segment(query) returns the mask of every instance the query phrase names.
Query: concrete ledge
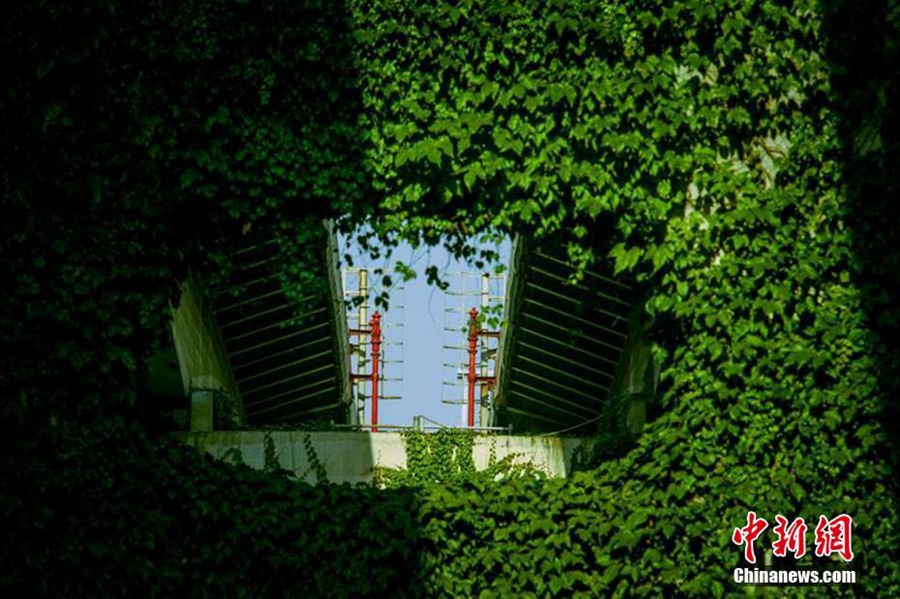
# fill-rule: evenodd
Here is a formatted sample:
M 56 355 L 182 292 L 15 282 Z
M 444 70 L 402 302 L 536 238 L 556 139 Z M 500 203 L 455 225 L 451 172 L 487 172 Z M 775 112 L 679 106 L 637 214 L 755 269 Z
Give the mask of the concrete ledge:
M 304 440 L 308 437 L 315 455 L 325 468 L 330 483 L 371 483 L 375 466 L 403 469 L 406 465 L 406 455 L 401 433 L 339 432 L 214 431 L 207 432 L 177 433 L 185 443 L 222 460 L 231 449 L 237 450 L 245 464 L 256 469 L 263 469 L 265 462 L 265 437 L 270 436 L 277 460 L 282 468 L 292 471 L 300 479 L 310 483 L 318 482 L 308 456 Z M 478 435 L 475 440 L 473 451 L 476 469 L 482 470 L 488 465 L 492 450 L 497 460 L 513 454 L 515 463 L 532 463 L 552 477 L 565 477 L 570 470 L 573 451 L 582 443 L 582 439 L 568 438 L 496 435 Z

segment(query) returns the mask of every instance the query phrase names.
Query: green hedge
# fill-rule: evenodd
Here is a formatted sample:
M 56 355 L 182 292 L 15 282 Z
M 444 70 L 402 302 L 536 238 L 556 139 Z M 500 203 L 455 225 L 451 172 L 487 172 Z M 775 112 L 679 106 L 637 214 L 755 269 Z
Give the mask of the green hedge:
M 16 8 L 2 39 L 12 69 L 3 110 L 6 124 L 2 277 L 17 294 L 3 303 L 3 414 L 14 446 L 4 459 L 4 584 L 18 590 L 60 595 L 135 594 L 267 594 L 558 595 L 703 596 L 740 592 L 729 580 L 741 554 L 729 539 L 751 509 L 765 518 L 849 514 L 854 518 L 857 587 L 785 590 L 887 596 L 900 594 L 897 491 L 889 424 L 897 420 L 899 339 L 896 164 L 898 10 L 880 4 L 686 1 L 670 3 L 539 2 L 351 3 L 347 6 L 288 3 L 202 2 L 124 13 L 113 2 L 94 2 L 79 10 L 31 4 Z M 66 430 L 116 410 L 135 420 L 147 352 L 162 338 L 167 300 L 189 265 L 205 267 L 227 253 L 220 238 L 252 227 L 278 232 L 286 256 L 296 255 L 323 216 L 342 215 L 348 228 L 372 214 L 379 235 L 446 245 L 465 256 L 471 235 L 489 230 L 567 235 L 572 263 L 585 265 L 608 256 L 643 288 L 662 367 L 660 414 L 627 455 L 565 481 L 478 483 L 413 492 L 307 486 L 207 461 L 136 431 L 86 429 L 64 442 L 38 432 L 54 421 Z

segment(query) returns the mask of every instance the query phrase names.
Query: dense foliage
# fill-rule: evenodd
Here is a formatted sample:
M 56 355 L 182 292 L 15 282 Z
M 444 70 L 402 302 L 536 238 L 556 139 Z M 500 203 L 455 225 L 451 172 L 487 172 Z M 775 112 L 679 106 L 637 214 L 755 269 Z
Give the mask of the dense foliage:
M 310 260 L 318 260 L 323 218 L 364 214 L 366 210 L 357 105 L 359 94 L 353 72 L 345 11 L 313 3 L 151 2 L 127 9 L 115 1 L 94 1 L 71 6 L 32 2 L 17 4 L 3 29 L 3 55 L 8 71 L 3 107 L 4 218 L 2 224 L 2 278 L 15 295 L 3 303 L 2 326 L 10 351 L 2 352 L 0 367 L 15 394 L 4 394 L 4 416 L 45 418 L 47 412 L 93 411 L 115 398 L 128 405 L 135 401 L 148 346 L 166 334 L 169 301 L 177 302 L 178 286 L 191 267 L 206 277 L 227 276 L 229 254 L 245 236 L 257 233 L 280 241 L 288 290 L 298 295 L 310 284 Z
M 888 133 L 896 121 L 889 97 L 897 98 L 888 67 L 897 15 L 861 39 L 862 16 L 842 23 L 849 11 L 813 3 L 729 2 L 640 3 L 629 7 L 600 2 L 555 6 L 528 2 L 409 8 L 385 2 L 363 12 L 362 81 L 377 143 L 371 159 L 390 214 L 385 226 L 417 233 L 443 224 L 442 234 L 451 234 L 463 224 L 533 230 L 537 235 L 562 229 L 570 234 L 570 256 L 577 263 L 608 252 L 620 270 L 649 287 L 648 309 L 663 363 L 663 415 L 652 424 L 634 451 L 592 473 L 610 529 L 590 528 L 602 553 L 587 559 L 614 560 L 602 571 L 608 587 L 654 595 L 665 589 L 699 593 L 716 591 L 737 562 L 729 535 L 750 509 L 815 519 L 821 514 L 851 513 L 867 553 L 897 564 L 898 521 L 885 420 L 897 379 L 896 362 L 885 358 L 885 343 L 897 326 L 896 273 L 879 264 L 877 309 L 859 282 L 871 274 L 859 247 L 874 238 L 889 264 L 896 264 L 897 208 L 878 194 L 890 194 L 897 146 Z M 865 77 L 848 72 L 847 47 L 884 68 L 869 67 L 865 118 L 847 114 L 859 95 L 844 86 Z M 896 573 L 867 561 L 865 574 L 897 586 Z M 864 220 L 854 206 L 869 202 Z
M 308 486 L 282 476 L 202 458 L 192 449 L 173 439 L 148 439 L 140 428 L 109 422 L 105 428 L 88 435 L 42 437 L 30 457 L 1 481 L 4 531 L 14 543 L 4 542 L 0 580 L 5 596 L 102 597 L 112 596 L 203 597 L 283 597 L 384 595 L 394 590 L 416 595 L 419 558 L 414 541 L 417 534 L 413 494 L 403 490 L 379 491 L 371 487 Z
M 603 2 L 352 3 L 348 8 L 287 3 L 200 2 L 123 12 L 107 1 L 76 10 L 33 5 L 18 8 L 3 33 L 11 74 L 4 102 L 4 213 L 2 277 L 16 293 L 2 304 L 4 415 L 15 423 L 17 446 L 5 456 L 3 493 L 6 584 L 66 595 L 83 591 L 218 594 L 220 590 L 474 595 L 621 594 L 652 596 L 725 594 L 741 554 L 729 539 L 751 509 L 767 518 L 851 514 L 860 585 L 826 592 L 900 594 L 897 494 L 887 422 L 896 417 L 898 361 L 897 145 L 897 9 L 811 2 L 683 1 L 664 4 L 647 0 L 625 7 Z M 662 370 L 661 413 L 626 456 L 564 481 L 477 482 L 413 492 L 304 487 L 145 443 L 143 433 L 98 435 L 54 445 L 35 432 L 55 414 L 112 410 L 121 398 L 134 397 L 148 350 L 163 328 L 166 302 L 183 270 L 219 246 L 221 234 L 261 226 L 283 233 L 287 252 L 324 217 L 344 214 L 348 228 L 370 214 L 380 234 L 447 244 L 463 255 L 470 235 L 493 228 L 536 235 L 565 232 L 576 265 L 607 255 L 645 287 Z

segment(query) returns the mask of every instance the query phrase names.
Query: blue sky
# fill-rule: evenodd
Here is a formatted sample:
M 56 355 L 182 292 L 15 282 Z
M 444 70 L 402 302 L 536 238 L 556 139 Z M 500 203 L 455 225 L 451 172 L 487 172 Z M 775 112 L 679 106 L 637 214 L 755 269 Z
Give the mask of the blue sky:
M 384 259 L 372 260 L 353 244 L 342 243 L 342 254 L 349 251 L 353 259 L 353 268 L 368 268 L 370 288 L 380 279 L 371 273 L 378 267 L 391 274 L 394 262 L 401 261 L 411 265 L 419 276 L 402 284 L 395 273 L 390 308 L 384 316 L 385 365 L 384 370 L 385 381 L 384 394 L 402 399 L 379 401 L 379 424 L 410 426 L 415 415 L 423 415 L 432 420 L 450 426 L 461 425 L 462 406 L 443 404 L 442 400 L 462 398 L 464 389 L 460 380 L 455 387 L 444 383 L 456 380 L 456 368 L 443 364 L 459 364 L 466 360 L 464 351 L 449 349 L 445 346 L 463 346 L 466 340 L 464 332 L 444 330 L 462 328 L 466 318 L 459 313 L 480 305 L 481 272 L 473 266 L 453 259 L 443 247 L 415 249 L 406 244 L 396 248 L 389 262 Z M 450 286 L 446 293 L 426 282 L 425 269 L 433 264 Z M 503 294 L 504 278 L 495 277 L 490 280 L 490 294 L 495 297 Z M 356 289 L 358 285 L 357 274 L 351 273 L 345 276 L 346 291 Z M 499 248 L 502 264 L 508 264 L 510 244 L 507 240 Z M 370 410 L 366 404 L 365 421 L 370 423 Z M 369 317 L 374 310 L 373 301 L 369 300 Z M 351 320 L 350 327 L 357 324 Z

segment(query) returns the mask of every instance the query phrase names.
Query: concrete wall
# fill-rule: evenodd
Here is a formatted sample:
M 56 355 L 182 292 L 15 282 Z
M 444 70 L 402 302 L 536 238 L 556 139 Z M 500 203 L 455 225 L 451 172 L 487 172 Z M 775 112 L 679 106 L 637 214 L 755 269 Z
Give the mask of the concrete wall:
M 630 430 L 636 434 L 640 433 L 647 418 L 647 404 L 645 396 L 654 392 L 658 381 L 659 365 L 655 363 L 652 357 L 651 346 L 643 339 L 642 332 L 641 311 L 635 308 L 629 316 L 629 334 L 612 388 L 613 393 L 623 392 L 633 395 L 627 412 L 626 423 Z
M 304 440 L 308 435 L 316 456 L 326 469 L 329 482 L 371 483 L 374 466 L 401 468 L 406 466 L 406 454 L 400 433 L 336 432 L 271 432 L 270 434 L 280 466 L 294 472 L 298 478 L 315 484 L 316 478 L 308 459 Z M 497 460 L 511 454 L 519 454 L 514 461 L 521 463 L 530 462 L 553 477 L 564 477 L 570 471 L 573 451 L 583 440 L 574 438 L 481 435 L 476 438 L 473 451 L 476 468 L 480 470 L 485 468 L 489 462 L 492 445 Z M 186 443 L 217 458 L 226 458 L 226 453 L 233 448 L 239 450 L 245 464 L 261 470 L 265 463 L 265 438 L 267 433 L 262 431 L 215 431 L 178 434 Z
M 189 395 L 192 401 L 191 418 L 191 430 L 212 430 L 213 403 L 216 392 L 221 392 L 235 400 L 237 412 L 231 419 L 237 424 L 242 424 L 243 418 L 237 387 L 224 345 L 210 309 L 204 306 L 201 284 L 193 276 L 183 283 L 179 306 L 174 310 L 172 324 L 175 346 L 182 375 L 185 395 Z

